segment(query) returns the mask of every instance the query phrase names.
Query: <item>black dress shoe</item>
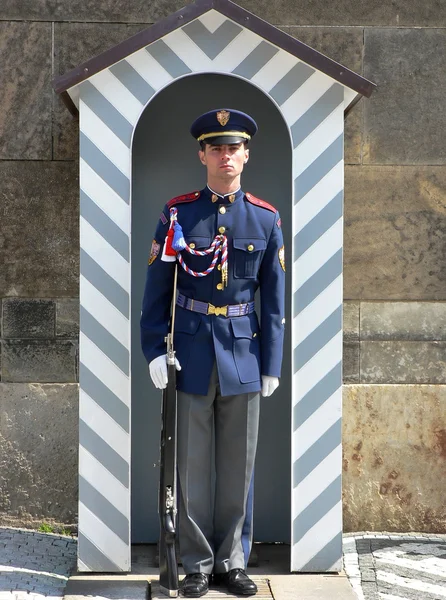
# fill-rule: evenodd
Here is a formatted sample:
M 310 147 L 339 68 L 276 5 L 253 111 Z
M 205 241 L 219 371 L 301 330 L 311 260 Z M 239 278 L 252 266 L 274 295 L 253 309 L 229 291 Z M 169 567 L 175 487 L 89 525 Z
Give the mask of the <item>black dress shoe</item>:
M 248 577 L 243 569 L 237 568 L 231 570 L 227 573 L 214 575 L 214 581 L 216 585 L 222 584 L 226 586 L 229 593 L 236 595 L 250 596 L 256 594 L 258 590 L 256 584 Z
M 209 575 L 204 573 L 198 572 L 196 573 L 188 574 L 183 580 L 180 588 L 183 596 L 187 597 L 196 598 L 200 597 L 206 594 L 209 590 Z

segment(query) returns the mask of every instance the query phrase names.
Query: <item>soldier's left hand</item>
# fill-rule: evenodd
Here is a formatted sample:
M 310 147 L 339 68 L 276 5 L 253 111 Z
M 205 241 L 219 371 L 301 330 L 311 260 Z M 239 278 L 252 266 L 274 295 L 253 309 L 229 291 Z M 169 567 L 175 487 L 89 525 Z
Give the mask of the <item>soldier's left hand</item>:
M 270 376 L 266 376 L 262 375 L 262 390 L 261 392 L 262 396 L 266 397 L 271 396 L 274 391 L 276 390 L 279 385 L 279 378 Z

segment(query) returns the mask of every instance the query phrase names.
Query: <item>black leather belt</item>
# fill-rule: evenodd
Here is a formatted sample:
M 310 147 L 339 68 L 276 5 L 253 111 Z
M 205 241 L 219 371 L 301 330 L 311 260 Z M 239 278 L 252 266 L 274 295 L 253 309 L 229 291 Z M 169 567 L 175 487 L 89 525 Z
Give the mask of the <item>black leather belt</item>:
M 189 298 L 179 292 L 176 304 L 185 309 L 207 315 L 221 315 L 229 318 L 232 317 L 245 316 L 255 311 L 255 301 L 249 301 L 251 302 L 223 306 L 221 307 L 215 306 L 209 303 Z

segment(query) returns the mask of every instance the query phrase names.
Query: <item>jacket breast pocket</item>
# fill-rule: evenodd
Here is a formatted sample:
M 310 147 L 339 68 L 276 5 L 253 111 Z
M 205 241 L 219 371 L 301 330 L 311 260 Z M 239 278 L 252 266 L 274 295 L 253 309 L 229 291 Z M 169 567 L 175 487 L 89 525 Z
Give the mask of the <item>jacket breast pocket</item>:
M 182 256 L 187 266 L 192 270 L 200 272 L 206 270 L 212 259 L 212 255 L 199 256 L 191 254 L 184 249 Z M 202 251 L 210 247 L 212 239 L 208 236 L 203 236 L 191 234 L 185 235 L 185 240 L 191 249 Z
M 262 257 L 266 248 L 266 239 L 256 238 L 233 238 L 234 258 L 234 277 L 236 278 L 251 279 L 256 278 Z
M 207 249 L 211 243 L 211 238 L 208 236 L 189 234 L 185 236 L 186 243 L 193 249 L 200 250 Z

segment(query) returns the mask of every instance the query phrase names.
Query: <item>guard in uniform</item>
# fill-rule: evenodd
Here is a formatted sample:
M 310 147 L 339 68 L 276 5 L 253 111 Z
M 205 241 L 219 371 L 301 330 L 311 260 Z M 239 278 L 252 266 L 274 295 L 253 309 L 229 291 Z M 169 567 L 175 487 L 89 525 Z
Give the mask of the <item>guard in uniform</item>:
M 211 575 L 232 593 L 249 596 L 257 592 L 256 585 L 245 573 L 252 541 L 253 471 L 257 440 L 260 395 L 269 396 L 278 386 L 281 369 L 284 327 L 285 261 L 280 215 L 273 206 L 240 188 L 241 171 L 249 158 L 248 142 L 257 131 L 257 125 L 250 116 L 231 108 L 206 112 L 192 124 L 191 133 L 200 143 L 199 158 L 207 170 L 207 187 L 169 200 L 162 210 L 150 251 L 141 320 L 142 347 L 153 382 L 159 388 L 165 387 L 167 380 L 165 337 L 169 329 L 175 263 L 178 263 L 178 291 L 174 337 L 178 374 L 178 462 L 180 555 L 186 575 L 181 587 L 184 597 L 199 597 L 207 592 Z M 211 451 L 213 434 L 215 438 L 215 490 L 211 488 Z M 261 296 L 260 325 L 255 308 L 254 296 L 258 288 Z

